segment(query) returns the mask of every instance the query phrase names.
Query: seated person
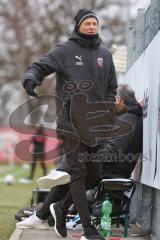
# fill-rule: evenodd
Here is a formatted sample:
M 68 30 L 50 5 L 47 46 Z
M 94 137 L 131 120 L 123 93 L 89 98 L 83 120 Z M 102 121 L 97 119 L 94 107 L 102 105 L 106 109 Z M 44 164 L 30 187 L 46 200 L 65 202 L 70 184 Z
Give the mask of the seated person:
M 141 152 L 142 146 L 142 108 L 136 100 L 134 91 L 126 84 L 120 84 L 117 91 L 116 102 L 118 118 L 121 128 L 121 130 L 126 127 L 126 122 L 130 124 L 131 128 L 127 133 L 121 135 L 121 131 L 117 131 L 116 135 L 109 140 L 102 142 L 102 147 L 100 151 L 101 154 L 107 154 L 107 158 L 103 159 L 102 160 L 103 177 L 114 178 L 130 178 L 132 172 L 136 164 Z M 69 191 L 69 184 L 63 185 L 57 186 L 51 189 L 45 200 L 42 208 L 32 216 L 21 222 L 17 223 L 17 228 L 40 228 L 44 223 L 50 214 L 51 213 L 54 218 L 56 223 L 54 227 L 56 232 L 64 238 L 67 234 L 65 217 L 68 209 L 72 203 L 72 199 L 71 195 Z M 96 185 L 88 184 L 89 180 L 86 180 L 86 189 L 90 189 Z M 65 163 L 65 167 L 58 170 L 69 172 Z M 62 160 L 65 162 L 65 159 Z

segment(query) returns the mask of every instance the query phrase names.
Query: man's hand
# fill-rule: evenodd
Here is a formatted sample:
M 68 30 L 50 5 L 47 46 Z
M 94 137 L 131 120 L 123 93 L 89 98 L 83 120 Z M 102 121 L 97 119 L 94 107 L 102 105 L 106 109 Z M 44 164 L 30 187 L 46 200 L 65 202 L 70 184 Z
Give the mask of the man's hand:
M 38 98 L 38 94 L 37 93 L 36 94 L 34 90 L 36 86 L 36 85 L 33 81 L 29 79 L 30 80 L 26 80 L 26 81 L 23 86 L 24 86 L 25 89 L 28 95 L 30 95 L 30 96 Z

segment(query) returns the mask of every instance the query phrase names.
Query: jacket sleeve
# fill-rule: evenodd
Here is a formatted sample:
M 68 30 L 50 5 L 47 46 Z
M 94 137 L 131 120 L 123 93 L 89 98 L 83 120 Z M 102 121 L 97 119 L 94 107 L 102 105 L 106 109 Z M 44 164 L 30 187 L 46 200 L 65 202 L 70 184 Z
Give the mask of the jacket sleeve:
M 58 52 L 56 48 L 55 50 L 53 50 L 43 57 L 38 61 L 34 62 L 31 66 L 29 66 L 23 78 L 23 87 L 27 80 L 33 80 L 33 82 L 37 85 L 41 85 L 41 84 L 45 77 L 55 72 L 60 72 L 61 67 L 60 60 L 60 56 L 58 59 Z
M 133 130 L 131 131 L 130 132 L 125 135 L 127 136 L 120 136 L 114 137 L 111 141 L 110 139 L 106 145 L 106 148 L 107 152 L 112 154 L 117 153 L 117 154 L 126 153 L 126 152 L 132 141 L 134 136 L 134 132 Z
M 106 101 L 111 101 L 115 102 L 115 98 L 117 91 L 117 81 L 115 69 L 113 61 L 111 54 L 110 55 L 111 59 L 111 63 L 109 75 L 109 81 L 107 91 L 106 97 Z

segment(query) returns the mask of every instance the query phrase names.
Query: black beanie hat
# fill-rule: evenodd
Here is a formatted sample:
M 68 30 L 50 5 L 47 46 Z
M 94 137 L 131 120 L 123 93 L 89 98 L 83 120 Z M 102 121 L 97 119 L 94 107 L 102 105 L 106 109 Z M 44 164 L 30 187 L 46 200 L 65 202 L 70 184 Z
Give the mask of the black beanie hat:
M 86 18 L 92 17 L 96 19 L 98 23 L 98 19 L 95 13 L 92 11 L 85 8 L 81 9 L 80 9 L 76 15 L 75 18 L 76 23 L 75 28 L 76 33 L 78 31 L 81 24 Z

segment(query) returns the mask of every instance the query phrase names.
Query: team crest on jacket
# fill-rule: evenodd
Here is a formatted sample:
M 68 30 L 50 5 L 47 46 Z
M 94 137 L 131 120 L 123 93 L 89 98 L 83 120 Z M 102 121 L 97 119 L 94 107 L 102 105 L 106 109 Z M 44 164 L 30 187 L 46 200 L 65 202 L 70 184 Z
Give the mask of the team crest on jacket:
M 103 66 L 103 58 L 100 57 L 98 58 L 97 59 L 98 66 L 102 68 Z

